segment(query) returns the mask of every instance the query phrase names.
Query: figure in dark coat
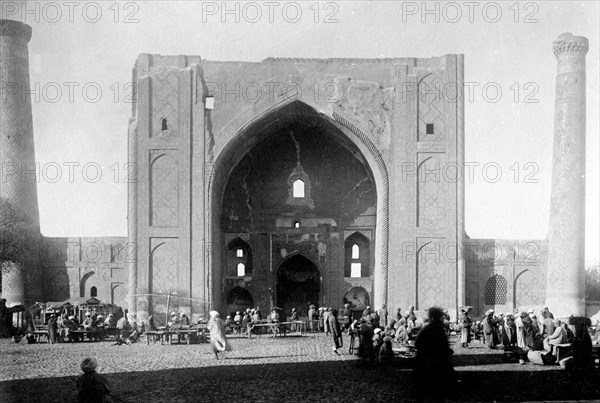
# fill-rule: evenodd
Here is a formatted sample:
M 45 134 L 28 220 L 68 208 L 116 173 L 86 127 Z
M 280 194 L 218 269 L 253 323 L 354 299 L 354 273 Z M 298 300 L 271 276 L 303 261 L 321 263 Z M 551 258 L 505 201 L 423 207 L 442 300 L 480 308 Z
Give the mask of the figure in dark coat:
M 415 391 L 418 398 L 429 396 L 438 399 L 442 399 L 453 386 L 456 379 L 455 372 L 449 358 L 453 352 L 449 347 L 447 338 L 443 323 L 443 312 L 441 308 L 433 307 L 428 311 L 429 323 L 423 327 L 417 336 L 415 343 L 416 350 L 415 383 Z
M 491 349 L 495 349 L 499 343 L 497 334 L 496 330 L 495 321 L 493 315 L 494 311 L 490 309 L 486 313 L 485 317 L 482 322 L 483 327 L 483 331 L 486 345 Z
M 148 319 L 148 327 L 150 331 L 157 331 L 157 328 L 154 321 L 153 315 L 150 315 Z
M 513 317 L 509 316 L 506 321 L 506 325 L 502 328 L 502 343 L 505 350 L 510 350 L 514 349 L 517 345 L 517 330 Z
M 360 328 L 360 339 L 359 356 L 364 360 L 374 361 L 375 357 L 372 340 L 374 335 L 374 330 L 370 322 L 366 319 L 362 317 Z
M 57 342 L 58 330 L 58 326 L 57 319 L 55 315 L 52 315 L 48 321 L 48 328 L 47 328 L 49 343 L 53 344 Z
M 76 386 L 78 391 L 78 402 L 93 403 L 99 402 L 98 403 L 107 401 L 106 396 L 111 394 L 108 381 L 103 376 L 98 374 L 95 370 L 97 366 L 96 360 L 93 358 L 87 358 L 82 361 L 81 367 L 84 372 L 85 373 L 77 378 Z
M 339 353 L 337 350 L 343 346 L 342 333 L 341 327 L 337 318 L 338 313 L 335 309 L 330 312 L 328 319 L 329 328 L 332 334 L 333 340 L 334 342 L 333 353 L 339 355 Z
M 468 312 L 472 307 L 467 307 L 465 308 L 461 308 L 461 314 L 460 318 L 459 323 L 461 327 L 461 343 L 462 347 L 467 347 L 471 337 L 470 332 L 472 324 L 472 320 L 469 316 Z

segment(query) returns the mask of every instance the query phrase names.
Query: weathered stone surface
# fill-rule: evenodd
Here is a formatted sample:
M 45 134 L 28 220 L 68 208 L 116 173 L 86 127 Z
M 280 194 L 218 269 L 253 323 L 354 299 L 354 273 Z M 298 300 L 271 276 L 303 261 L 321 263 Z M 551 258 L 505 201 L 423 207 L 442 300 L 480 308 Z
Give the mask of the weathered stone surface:
M 556 82 L 555 122 L 550 217 L 548 240 L 549 251 L 546 304 L 562 318 L 572 314 L 580 316 L 585 314 L 585 201 L 586 105 L 586 87 L 585 58 L 589 47 L 587 38 L 575 36 L 569 33 L 564 33 L 554 43 L 553 50 L 558 62 Z
M 0 196 L 23 211 L 30 218 L 34 235 L 39 232 L 39 217 L 35 158 L 32 119 L 28 45 L 32 32 L 31 27 L 18 21 L 0 20 L 0 158 Z M 40 298 L 41 294 L 39 285 L 32 278 L 28 296 L 27 293 L 28 271 L 37 275 L 38 260 L 34 258 L 36 252 L 32 250 L 32 255 L 26 265 L 19 265 L 19 271 L 7 276 L 7 283 L 3 287 L 3 296 L 9 305 L 18 303 L 25 304 L 28 299 Z

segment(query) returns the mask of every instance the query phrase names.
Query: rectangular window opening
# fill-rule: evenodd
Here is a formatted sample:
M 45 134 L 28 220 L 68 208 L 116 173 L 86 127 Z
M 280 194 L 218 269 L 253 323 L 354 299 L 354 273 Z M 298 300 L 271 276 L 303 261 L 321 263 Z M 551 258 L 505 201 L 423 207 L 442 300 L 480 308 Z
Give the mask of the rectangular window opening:
M 426 126 L 426 134 L 430 135 L 433 134 L 434 134 L 434 124 L 430 123 L 427 123 Z
M 351 277 L 358 278 L 356 277 L 361 277 L 361 263 L 351 263 Z

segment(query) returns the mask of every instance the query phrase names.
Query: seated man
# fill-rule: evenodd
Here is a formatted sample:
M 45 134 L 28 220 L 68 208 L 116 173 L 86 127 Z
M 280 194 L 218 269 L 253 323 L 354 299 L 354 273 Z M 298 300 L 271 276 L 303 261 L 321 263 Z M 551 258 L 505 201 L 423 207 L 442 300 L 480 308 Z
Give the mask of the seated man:
M 63 314 L 59 320 L 58 322 L 59 332 L 60 337 L 63 341 L 67 340 L 71 341 L 71 336 L 69 332 L 70 328 L 70 322 L 67 315 Z
M 394 341 L 403 344 L 408 342 L 409 338 L 408 332 L 406 324 L 406 319 L 402 317 L 398 323 L 396 330 Z
M 71 336 L 71 341 L 76 341 L 74 342 L 83 341 L 83 339 L 82 335 L 78 333 L 74 333 L 74 331 L 76 331 L 80 330 L 80 326 L 79 323 L 76 318 L 73 315 L 68 317 L 69 323 L 69 336 Z
M 233 320 L 236 324 L 241 324 L 242 320 L 243 319 L 240 311 L 236 311 L 236 313 Z
M 567 343 L 567 333 L 565 329 L 561 325 L 561 321 L 557 318 L 553 320 L 554 330 L 553 334 L 544 338 L 543 343 L 545 351 L 551 351 L 553 346 Z M 556 355 L 556 349 L 554 349 L 554 355 Z
M 117 322 L 116 326 L 118 330 L 120 338 L 126 338 L 130 335 L 131 331 L 131 326 L 126 316 L 122 316 Z
M 87 334 L 89 339 L 95 338 L 96 323 L 95 322 L 90 313 L 91 312 L 87 312 L 85 316 L 85 318 L 82 324 L 85 331 L 90 332 Z
M 110 313 L 106 319 L 105 320 L 105 325 L 109 328 L 115 328 L 117 323 L 116 318 L 115 320 L 114 314 Z

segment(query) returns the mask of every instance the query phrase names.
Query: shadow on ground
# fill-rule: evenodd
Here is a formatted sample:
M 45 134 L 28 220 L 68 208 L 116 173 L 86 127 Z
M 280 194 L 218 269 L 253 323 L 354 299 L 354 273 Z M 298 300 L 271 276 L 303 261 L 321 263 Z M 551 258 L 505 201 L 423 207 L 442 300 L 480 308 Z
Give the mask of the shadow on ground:
M 398 365 L 390 366 L 368 365 L 355 361 L 327 361 L 323 362 L 299 362 L 283 364 L 232 365 L 152 371 L 127 372 L 106 374 L 115 395 L 126 402 L 143 401 L 178 402 L 213 401 L 233 402 L 248 401 L 326 401 L 330 402 L 367 401 L 411 401 L 413 373 Z M 597 370 L 590 374 L 570 374 L 561 370 L 543 371 L 459 371 L 462 381 L 448 398 L 454 401 L 510 401 L 600 399 L 600 377 Z M 61 402 L 76 401 L 74 377 L 57 377 L 0 382 L 0 400 L 8 402 Z M 436 387 L 434 379 L 431 387 Z

